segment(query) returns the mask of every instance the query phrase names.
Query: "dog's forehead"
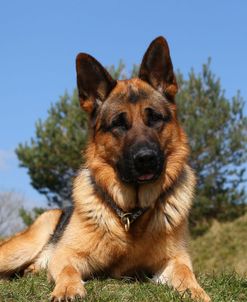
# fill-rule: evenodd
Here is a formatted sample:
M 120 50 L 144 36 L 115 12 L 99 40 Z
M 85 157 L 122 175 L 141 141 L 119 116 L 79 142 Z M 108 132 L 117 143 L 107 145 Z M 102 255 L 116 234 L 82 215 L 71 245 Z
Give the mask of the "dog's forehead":
M 107 100 L 107 104 L 113 106 L 118 106 L 130 104 L 136 104 L 142 102 L 150 102 L 148 103 L 155 102 L 158 106 L 158 104 L 163 105 L 164 97 L 160 93 L 153 89 L 150 85 L 143 81 L 137 78 L 134 78 L 129 80 L 124 80 L 118 81 L 116 86 L 113 90 L 109 96 Z

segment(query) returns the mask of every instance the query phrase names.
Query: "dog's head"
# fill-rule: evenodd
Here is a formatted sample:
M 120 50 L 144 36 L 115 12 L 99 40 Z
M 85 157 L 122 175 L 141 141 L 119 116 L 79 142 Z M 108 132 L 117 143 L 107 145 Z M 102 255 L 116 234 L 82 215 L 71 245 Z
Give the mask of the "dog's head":
M 120 81 L 115 81 L 103 66 L 88 54 L 79 54 L 76 59 L 77 79 L 80 103 L 82 108 L 89 113 L 89 123 L 91 132 L 90 139 L 90 146 L 87 153 L 88 161 L 97 161 L 103 163 L 104 167 L 110 166 L 124 183 L 135 184 L 142 184 L 152 182 L 167 174 L 172 180 L 186 159 L 188 152 L 186 136 L 179 125 L 176 114 L 175 95 L 178 89 L 169 52 L 168 44 L 163 37 L 159 37 L 151 43 L 143 58 L 138 78 Z

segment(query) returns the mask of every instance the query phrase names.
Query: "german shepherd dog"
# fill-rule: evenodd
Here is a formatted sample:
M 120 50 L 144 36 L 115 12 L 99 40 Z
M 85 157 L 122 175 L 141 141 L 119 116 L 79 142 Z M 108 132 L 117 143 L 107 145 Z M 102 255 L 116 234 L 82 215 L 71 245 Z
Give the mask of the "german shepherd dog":
M 43 268 L 48 268 L 48 275 L 56 284 L 51 296 L 51 301 L 71 301 L 78 297 L 85 298 L 86 292 L 83 282 L 93 276 L 104 275 L 118 278 L 140 274 L 152 275 L 155 282 L 171 285 L 181 293 L 189 291 L 192 298 L 198 301 L 210 301 L 209 297 L 197 282 L 192 270 L 192 265 L 187 249 L 187 237 L 188 215 L 191 207 L 195 182 L 194 173 L 187 163 L 189 152 L 187 138 L 177 119 L 175 96 L 178 89 L 166 40 L 162 37 L 158 37 L 150 45 L 143 58 L 138 78 L 118 81 L 114 80 L 102 65 L 88 54 L 80 53 L 76 59 L 77 82 L 81 107 L 88 113 L 90 130 L 88 143 L 85 153 L 86 162 L 74 180 L 73 191 L 73 207 L 66 210 L 54 209 L 44 213 L 26 230 L 0 244 L 0 275 L 6 276 L 22 270 L 37 271 Z

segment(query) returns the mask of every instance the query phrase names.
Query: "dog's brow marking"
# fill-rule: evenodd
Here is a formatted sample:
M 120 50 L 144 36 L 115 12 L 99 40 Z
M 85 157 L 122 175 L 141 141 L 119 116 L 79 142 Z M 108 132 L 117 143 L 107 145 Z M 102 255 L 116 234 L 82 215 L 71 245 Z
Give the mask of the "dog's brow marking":
M 139 101 L 140 97 L 138 93 L 138 92 L 131 90 L 130 90 L 128 94 L 128 101 L 131 103 L 137 103 Z
M 139 101 L 140 97 L 139 90 L 134 85 L 130 84 L 128 86 L 127 95 L 128 101 L 131 103 L 135 103 Z
M 148 96 L 146 92 L 142 89 L 139 88 L 132 84 L 129 84 L 128 89 L 128 95 L 127 93 L 128 101 L 131 103 L 136 103 L 141 100 L 146 99 Z

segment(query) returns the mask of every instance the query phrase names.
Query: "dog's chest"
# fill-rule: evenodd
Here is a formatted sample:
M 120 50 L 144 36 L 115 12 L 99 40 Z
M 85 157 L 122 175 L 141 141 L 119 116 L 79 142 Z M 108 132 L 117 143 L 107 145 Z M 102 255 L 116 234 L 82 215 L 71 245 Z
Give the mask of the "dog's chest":
M 111 237 L 105 238 L 95 251 L 93 254 L 93 258 L 97 266 L 101 268 L 102 271 L 114 277 L 129 276 L 140 272 L 149 273 L 154 273 L 159 270 L 164 263 L 166 256 L 165 250 L 166 244 L 165 236 L 151 236 L 151 234 L 137 238 L 129 238 L 125 241 Z

